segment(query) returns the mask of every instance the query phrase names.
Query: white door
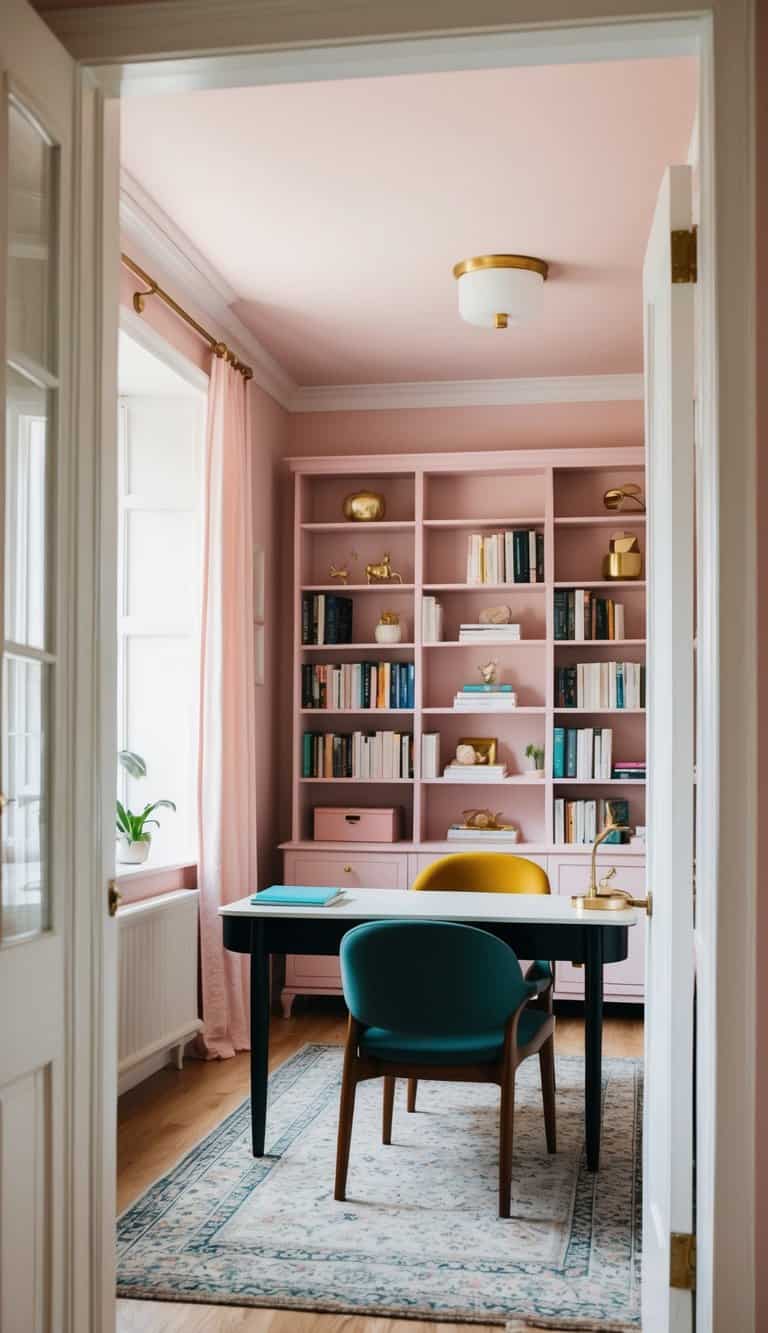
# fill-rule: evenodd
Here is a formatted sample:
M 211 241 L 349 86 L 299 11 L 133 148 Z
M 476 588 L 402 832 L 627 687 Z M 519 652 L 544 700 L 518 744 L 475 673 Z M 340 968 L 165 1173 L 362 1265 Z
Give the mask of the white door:
M 85 696 L 81 662 L 95 661 L 97 603 L 91 585 L 96 553 L 92 436 L 76 426 L 95 412 L 98 370 L 95 357 L 78 383 L 77 356 L 84 324 L 75 302 L 78 271 L 73 215 L 91 184 L 72 169 L 79 146 L 80 89 L 73 61 L 24 0 L 4 0 L 0 8 L 0 322 L 0 617 L 3 638 L 0 671 L 0 1015 L 0 1327 L 3 1333 L 73 1333 L 102 1327 L 94 1313 L 100 1296 L 92 1269 L 102 1249 L 94 1224 L 100 1208 L 93 1191 L 92 1142 L 103 1129 L 90 1071 L 99 1065 L 100 1038 L 91 1031 L 94 907 L 106 893 L 95 850 L 102 831 L 94 775 L 95 693 Z
M 667 170 L 658 199 L 644 265 L 645 380 L 649 526 L 648 541 L 649 736 L 648 883 L 653 895 L 653 914 L 648 923 L 645 1057 L 643 1327 L 656 1333 L 688 1333 L 692 1326 L 692 1292 L 671 1286 L 672 1237 L 690 1234 L 693 1228 L 693 1011 L 694 685 L 693 656 L 694 522 L 693 464 L 694 454 L 694 286 L 672 277 L 672 231 L 689 232 L 692 225 L 691 169 L 678 165 Z

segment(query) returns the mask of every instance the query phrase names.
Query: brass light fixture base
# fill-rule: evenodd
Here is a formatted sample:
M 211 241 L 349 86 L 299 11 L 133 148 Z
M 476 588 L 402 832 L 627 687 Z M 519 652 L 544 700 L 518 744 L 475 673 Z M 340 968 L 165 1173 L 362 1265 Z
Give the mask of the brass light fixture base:
M 491 254 L 465 259 L 454 265 L 453 274 L 456 280 L 467 273 L 482 269 L 497 269 L 502 268 L 521 269 L 536 272 L 546 281 L 549 268 L 547 261 L 536 257 L 516 254 Z
M 620 889 L 609 894 L 598 894 L 571 895 L 571 905 L 577 909 L 592 911 L 621 911 L 633 908 L 646 910 L 647 915 L 652 916 L 652 895 L 648 894 L 646 898 L 634 898 Z

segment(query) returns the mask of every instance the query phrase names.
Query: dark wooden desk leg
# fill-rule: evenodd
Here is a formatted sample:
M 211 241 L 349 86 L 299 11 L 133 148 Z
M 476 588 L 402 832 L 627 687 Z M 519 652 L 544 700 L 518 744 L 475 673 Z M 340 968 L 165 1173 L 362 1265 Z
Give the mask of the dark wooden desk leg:
M 269 1019 L 269 958 L 264 946 L 264 929 L 262 923 L 254 919 L 251 924 L 250 975 L 251 1078 L 250 1083 L 251 1105 L 252 1150 L 254 1157 L 264 1155 L 266 1119 L 268 1075 Z
M 594 1172 L 599 1169 L 601 1122 L 602 1068 L 603 976 L 603 941 L 601 928 L 586 928 L 585 986 L 585 1124 L 587 1169 Z

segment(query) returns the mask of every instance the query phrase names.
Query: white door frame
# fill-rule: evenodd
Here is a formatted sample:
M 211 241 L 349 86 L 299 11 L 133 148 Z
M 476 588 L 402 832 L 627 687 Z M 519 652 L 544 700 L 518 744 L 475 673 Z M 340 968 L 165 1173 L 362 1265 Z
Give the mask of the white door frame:
M 101 431 L 101 513 L 95 516 L 101 536 L 101 672 L 100 719 L 103 825 L 110 827 L 114 761 L 111 744 L 114 595 L 111 507 L 114 487 L 114 353 L 118 315 L 117 98 L 127 94 L 318 78 L 337 78 L 439 69 L 674 54 L 697 42 L 701 59 L 698 312 L 697 515 L 699 537 L 698 856 L 696 945 L 698 981 L 698 1251 L 697 1324 L 701 1330 L 754 1330 L 754 1129 L 757 715 L 754 310 L 755 306 L 753 0 L 715 0 L 705 12 L 689 0 L 473 0 L 405 0 L 384 4 L 292 0 L 254 5 L 252 0 L 179 0 L 172 5 L 136 4 L 52 12 L 50 24 L 100 87 L 83 95 L 84 179 L 102 187 L 107 213 L 102 228 L 95 196 L 82 201 L 84 332 L 91 326 L 94 350 L 102 342 L 103 421 L 84 425 Z M 82 903 L 83 930 L 91 925 L 94 955 L 93 984 L 80 1012 L 95 1019 L 91 1073 L 98 1096 L 93 1186 L 102 1200 L 103 1173 L 113 1171 L 113 1056 L 103 1038 L 113 1002 L 113 936 L 94 922 L 93 901 Z M 111 1271 L 109 1217 L 93 1232 L 98 1303 Z M 105 303 L 89 281 L 93 254 L 100 256 Z M 110 1329 L 109 1298 L 103 1296 L 101 1328 Z

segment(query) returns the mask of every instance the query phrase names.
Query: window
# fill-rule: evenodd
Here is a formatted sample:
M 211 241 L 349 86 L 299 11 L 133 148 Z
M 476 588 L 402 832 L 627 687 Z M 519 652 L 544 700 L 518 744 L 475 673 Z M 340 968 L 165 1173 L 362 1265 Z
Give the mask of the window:
M 120 769 L 118 795 L 134 813 L 160 798 L 174 801 L 178 811 L 158 810 L 159 828 L 152 828 L 152 845 L 148 863 L 152 867 L 195 861 L 197 852 L 196 808 L 201 516 L 201 469 L 205 403 L 203 395 L 121 333 L 119 425 L 118 712 L 118 746 L 143 756 L 148 776 L 136 780 Z

